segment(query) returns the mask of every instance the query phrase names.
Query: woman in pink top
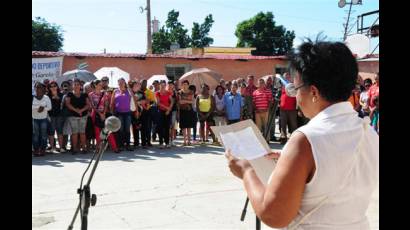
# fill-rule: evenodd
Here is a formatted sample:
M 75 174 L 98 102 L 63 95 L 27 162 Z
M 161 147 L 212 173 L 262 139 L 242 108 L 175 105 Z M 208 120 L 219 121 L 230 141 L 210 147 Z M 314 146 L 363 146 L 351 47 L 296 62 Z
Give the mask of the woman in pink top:
M 106 92 L 102 91 L 103 87 L 103 84 L 101 80 L 95 80 L 94 83 L 95 91 L 89 93 L 89 97 L 91 104 L 92 111 L 91 114 L 91 118 L 94 125 L 95 136 L 98 147 L 101 141 L 100 136 L 101 129 L 104 128 L 104 123 L 109 106 L 109 102 L 110 98 Z M 115 139 L 114 135 L 110 134 L 108 137 L 109 144 L 114 152 L 119 153 Z

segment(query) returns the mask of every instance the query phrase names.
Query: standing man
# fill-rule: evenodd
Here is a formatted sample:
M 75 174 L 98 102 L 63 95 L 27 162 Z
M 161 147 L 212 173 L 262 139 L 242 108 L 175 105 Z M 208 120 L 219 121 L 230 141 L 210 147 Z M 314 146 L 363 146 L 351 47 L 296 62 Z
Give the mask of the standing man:
M 286 94 L 286 91 L 284 86 L 282 86 L 282 89 L 280 101 L 280 116 L 281 132 L 281 136 L 280 138 L 281 144 L 285 144 L 287 141 L 287 129 L 289 126 L 289 132 L 291 133 L 295 130 L 297 129 L 297 118 L 296 101 L 296 97 L 291 97 Z M 292 81 L 289 73 L 284 73 L 285 77 L 288 82 Z
M 147 80 L 145 80 L 145 79 L 141 81 L 141 91 L 144 92 L 145 97 L 146 101 L 145 106 L 143 106 L 143 110 L 141 115 L 141 119 L 144 127 L 143 126 L 143 131 L 145 131 L 145 135 L 141 135 L 142 140 L 141 140 L 143 148 L 145 143 L 148 148 L 152 146 L 151 141 L 152 117 L 151 114 L 152 105 L 156 104 L 156 99 L 155 95 L 151 90 L 147 88 Z
M 259 87 L 253 93 L 253 103 L 255 111 L 255 122 L 258 127 L 263 134 L 264 130 L 269 128 L 267 126 L 269 114 L 268 109 L 269 111 L 269 106 L 273 101 L 273 99 L 271 91 L 266 89 L 264 79 L 260 78 L 262 79 L 259 79 Z M 268 132 L 267 138 L 267 142 L 269 142 L 270 138 L 270 134 Z
M 230 92 L 226 92 L 224 96 L 225 114 L 228 124 L 232 124 L 240 121 L 241 116 L 242 112 L 242 108 L 244 105 L 242 99 L 241 94 L 237 92 L 238 88 L 238 85 L 235 81 L 232 85 L 232 87 Z
M 247 82 L 248 84 L 245 90 L 245 103 L 243 104 L 247 105 L 248 108 L 246 108 L 247 112 L 252 116 L 251 119 L 253 119 L 255 122 L 255 117 L 253 103 L 253 93 L 257 88 L 254 84 L 254 76 L 252 75 L 248 75 L 247 78 Z

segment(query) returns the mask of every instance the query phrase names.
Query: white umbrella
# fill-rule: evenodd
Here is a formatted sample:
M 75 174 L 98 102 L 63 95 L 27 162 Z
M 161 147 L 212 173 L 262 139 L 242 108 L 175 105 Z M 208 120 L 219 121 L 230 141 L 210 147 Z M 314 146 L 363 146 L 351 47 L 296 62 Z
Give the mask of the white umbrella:
M 147 87 L 149 87 L 156 79 L 159 83 L 161 80 L 165 80 L 167 83 L 169 79 L 168 78 L 166 75 L 154 75 L 150 77 L 147 81 Z
M 118 79 L 123 78 L 124 78 L 126 82 L 128 82 L 130 77 L 130 74 L 117 67 L 102 67 L 93 74 L 99 79 L 100 79 L 104 77 L 108 77 L 109 79 L 109 87 L 114 88 L 118 88 Z
M 68 71 L 63 74 L 62 76 L 57 78 L 57 82 L 60 86 L 62 82 L 70 80 L 78 79 L 85 82 L 89 82 L 96 79 L 96 77 L 93 73 L 86 70 L 82 70 L 77 69 L 69 71 Z
M 218 73 L 207 68 L 197 68 L 199 69 L 194 69 L 184 74 L 179 80 L 179 82 L 181 82 L 185 80 L 188 80 L 190 85 L 195 85 L 198 91 L 200 87 L 203 83 L 207 84 L 210 88 L 210 92 L 215 89 L 217 85 L 219 85 L 221 78 L 222 80 L 222 75 Z

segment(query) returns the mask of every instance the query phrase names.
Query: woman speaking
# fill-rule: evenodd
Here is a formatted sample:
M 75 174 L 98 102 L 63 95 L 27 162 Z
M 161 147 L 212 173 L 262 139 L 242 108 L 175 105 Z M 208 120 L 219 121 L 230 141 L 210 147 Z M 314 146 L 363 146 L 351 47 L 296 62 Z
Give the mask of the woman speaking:
M 314 42 L 309 41 L 304 43 L 298 48 L 298 52 L 290 57 L 290 72 L 293 79 L 294 88 L 293 93 L 296 97 L 298 105 L 310 122 L 295 131 L 280 153 L 268 154 L 279 159 L 271 175 L 269 183 L 265 186 L 259 179 L 248 161 L 236 159 L 228 150 L 226 154 L 231 172 L 243 181 L 247 194 L 258 217 L 267 225 L 274 228 L 311 230 L 344 229 L 369 229 L 368 221 L 365 214 L 368 207 L 372 193 L 378 185 L 379 163 L 379 142 L 377 133 L 369 127 L 369 122 L 358 117 L 356 112 L 347 100 L 355 86 L 358 74 L 358 66 L 352 53 L 343 43 L 335 42 Z

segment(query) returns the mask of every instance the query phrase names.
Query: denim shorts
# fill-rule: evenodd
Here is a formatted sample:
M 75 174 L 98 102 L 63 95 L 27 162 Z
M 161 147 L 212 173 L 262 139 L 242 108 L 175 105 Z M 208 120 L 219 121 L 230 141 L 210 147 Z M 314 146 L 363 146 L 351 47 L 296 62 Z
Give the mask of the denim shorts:
M 85 134 L 87 119 L 88 115 L 80 117 L 70 116 L 68 119 L 69 123 L 71 128 L 72 134 Z
M 65 117 L 61 116 L 50 116 L 49 124 L 48 129 L 48 135 L 51 136 L 53 136 L 56 131 L 58 135 L 62 135 L 63 133 L 63 129 L 65 121 Z

